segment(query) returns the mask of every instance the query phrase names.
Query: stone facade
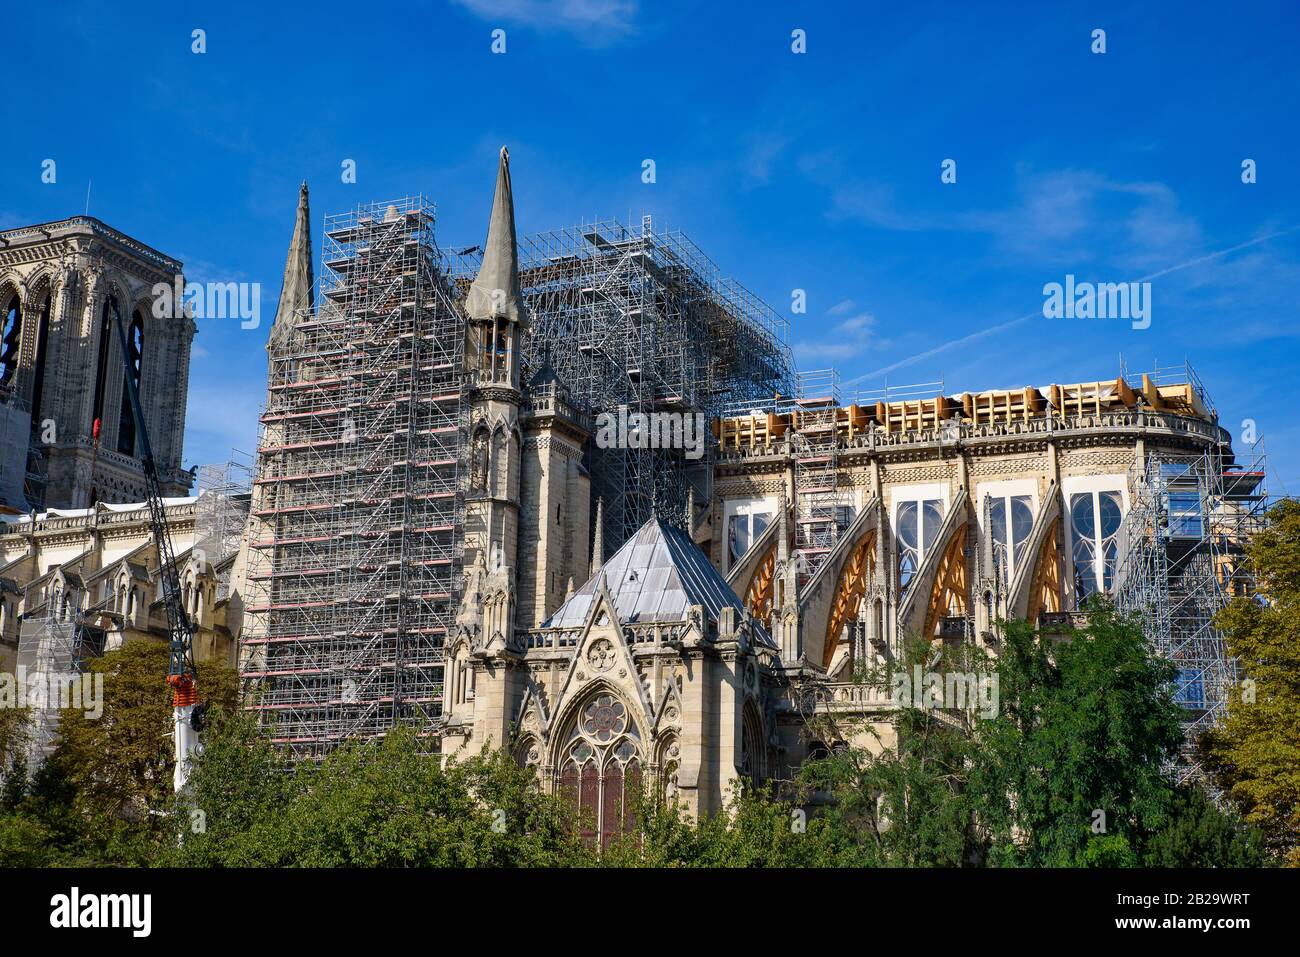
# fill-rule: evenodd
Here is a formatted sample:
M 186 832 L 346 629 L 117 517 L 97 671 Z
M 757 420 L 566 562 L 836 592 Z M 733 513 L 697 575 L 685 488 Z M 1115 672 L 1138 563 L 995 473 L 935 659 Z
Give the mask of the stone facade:
M 76 618 L 99 634 L 105 651 L 134 640 L 169 641 L 168 622 L 161 600 L 161 582 L 148 511 L 143 505 L 112 506 L 102 503 L 91 509 L 50 511 L 30 516 L 9 516 L 0 527 L 0 672 L 14 673 L 23 621 L 50 616 L 61 621 Z M 195 498 L 167 499 L 166 508 L 182 593 L 194 630 L 195 661 L 218 661 L 233 668 L 240 615 L 240 599 L 230 586 L 239 552 L 223 548 L 212 539 L 203 517 L 206 504 Z
M 591 815 L 592 836 L 607 840 L 626 824 L 627 803 L 641 779 L 657 780 L 694 814 L 720 811 L 741 778 L 760 782 L 771 773 L 776 754 L 774 704 L 778 695 L 776 647 L 684 532 L 653 519 L 539 626 L 511 633 L 505 640 L 486 636 L 491 623 L 477 615 L 485 588 L 473 576 L 465 598 L 466 613 L 449 648 L 442 748 L 450 753 L 497 745 L 509 746 L 521 762 L 536 768 L 545 789 L 566 789 Z
M 795 522 L 815 521 L 800 490 L 801 427 L 809 421 L 799 410 L 723 421 L 706 549 L 751 613 L 769 625 L 781 648 L 782 669 L 791 689 L 780 711 L 782 752 L 787 773 L 797 767 L 811 749 L 831 744 L 809 739 L 804 718 L 809 709 L 846 718 L 860 744 L 873 740 L 895 708 L 886 695 L 859 683 L 856 676 L 896 661 L 904 636 L 972 642 L 997 653 L 999 619 L 1023 618 L 1042 623 L 1067 619 L 1093 594 L 1111 589 L 1120 547 L 1119 530 L 1133 493 L 1135 467 L 1153 450 L 1182 456 L 1216 449 L 1231 463 L 1230 439 L 1189 381 L 1158 386 L 1145 376 L 1140 389 L 1116 380 L 933 400 L 910 428 L 893 428 L 894 411 L 883 405 L 867 412 L 855 406 L 835 408 L 835 494 L 845 512 L 843 527 L 825 548 L 797 549 Z
M 591 435 L 591 418 L 577 410 L 567 399 L 563 386 L 534 376 L 522 415 L 521 511 L 530 532 L 518 535 L 519 574 L 519 599 L 516 627 L 525 629 L 546 620 L 574 588 L 586 579 L 590 571 L 592 530 L 591 481 L 582 460 L 585 446 Z
M 136 368 L 142 405 L 165 496 L 183 496 L 191 489 L 192 475 L 180 469 L 191 344 L 196 327 L 190 317 L 155 318 L 153 288 L 161 282 L 173 287 L 182 272 L 182 264 L 92 218 L 86 216 L 0 232 L 0 319 L 5 323 L 0 358 L 0 398 L 8 408 L 29 417 L 35 455 L 29 469 L 40 477 L 32 494 L 50 508 L 82 508 L 99 502 L 120 503 L 144 500 L 145 487 L 125 385 L 121 353 L 110 310 L 115 303 L 129 334 L 130 347 L 141 349 Z M 5 473 L 28 471 L 23 448 L 6 449 Z M 9 511 L 23 511 L 42 502 L 8 501 Z M 6 489 L 22 485 L 5 481 Z

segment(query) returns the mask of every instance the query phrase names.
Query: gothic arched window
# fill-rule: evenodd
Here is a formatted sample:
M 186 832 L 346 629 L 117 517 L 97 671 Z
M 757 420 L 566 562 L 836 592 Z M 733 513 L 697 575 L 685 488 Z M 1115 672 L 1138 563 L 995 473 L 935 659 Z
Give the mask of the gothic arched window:
M 125 372 L 120 408 L 117 452 L 134 456 L 136 441 L 136 427 L 129 393 L 132 383 L 138 391 L 141 380 L 144 343 L 144 323 L 142 313 L 137 309 L 133 314 L 127 337 L 129 368 L 129 381 Z
M 995 495 L 987 498 L 988 519 L 991 529 L 994 570 L 1004 587 L 1009 586 L 1023 562 L 1025 550 L 1034 520 L 1032 495 Z
M 113 324 L 118 305 L 116 298 L 110 294 L 105 300 L 101 311 L 101 315 L 93 409 L 93 418 L 102 430 L 111 336 L 114 334 Z M 92 422 L 92 435 L 95 428 Z
M 1117 538 L 1123 516 L 1122 498 L 1118 491 L 1082 492 L 1070 497 L 1070 530 L 1073 543 L 1074 580 L 1076 604 L 1080 608 L 1092 594 L 1107 591 L 1111 588 L 1118 552 Z
M 52 295 L 47 290 L 38 309 L 38 323 L 33 362 L 31 409 L 32 429 L 38 431 L 42 429 L 41 420 L 45 374 L 48 354 L 48 334 L 52 303 Z
M 559 762 L 559 791 L 578 809 L 582 840 L 606 848 L 618 833 L 630 831 L 635 823 L 635 803 L 640 791 L 643 759 L 640 733 L 623 702 L 613 694 L 605 692 L 594 696 L 580 708 L 569 730 Z
M 919 498 L 902 501 L 899 505 L 895 516 L 898 545 L 898 570 L 900 591 L 905 592 L 912 579 L 916 575 L 925 559 L 943 522 L 944 504 L 942 499 L 932 498 Z
M 22 320 L 22 308 L 18 294 L 14 292 L 0 314 L 4 326 L 0 333 L 0 387 L 9 386 L 13 380 L 14 374 L 18 366 L 21 342 Z

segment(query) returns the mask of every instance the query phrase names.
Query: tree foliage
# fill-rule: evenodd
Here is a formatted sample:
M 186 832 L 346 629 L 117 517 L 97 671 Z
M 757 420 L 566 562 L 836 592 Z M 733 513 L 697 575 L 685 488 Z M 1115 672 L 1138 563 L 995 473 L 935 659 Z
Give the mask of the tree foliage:
M 998 659 L 983 659 L 969 646 L 948 654 L 935 653 L 928 642 L 909 642 L 905 665 L 919 664 L 942 675 L 955 669 L 995 670 L 998 690 L 997 714 L 987 719 L 965 712 L 905 707 L 899 715 L 897 747 L 848 747 L 804 769 L 803 780 L 832 797 L 827 814 L 840 834 L 862 834 L 860 861 L 893 866 L 1199 866 L 1264 862 L 1258 838 L 1228 811 L 1219 810 L 1200 793 L 1176 787 L 1171 772 L 1181 739 L 1180 710 L 1172 699 L 1172 665 L 1151 653 L 1136 622 L 1119 618 L 1106 603 L 1097 603 L 1085 628 L 1064 638 L 1046 635 L 1019 621 L 1006 624 Z
M 1300 502 L 1286 499 L 1268 512 L 1268 526 L 1253 539 L 1248 556 L 1254 567 L 1258 595 L 1235 598 L 1216 618 L 1216 625 L 1224 632 L 1229 653 L 1237 658 L 1244 679 L 1231 692 L 1225 721 L 1202 738 L 1201 746 L 1219 784 L 1243 810 L 1246 819 L 1264 832 L 1269 846 L 1291 866 L 1300 866 Z
M 973 728 L 965 716 L 917 707 L 909 688 L 896 721 L 885 730 L 872 725 L 845 726 L 830 716 L 810 716 L 810 726 L 823 740 L 843 742 L 824 759 L 805 764 L 799 779 L 807 796 L 821 799 L 819 813 L 843 839 L 840 853 L 843 863 L 861 866 L 959 866 L 979 860 L 981 853 L 969 783 L 974 747 Z M 972 646 L 949 648 L 918 640 L 907 640 L 896 664 L 859 676 L 863 680 L 890 688 L 899 675 L 910 681 L 913 674 L 992 673 L 992 665 L 984 654 Z M 890 730 L 897 736 L 892 743 L 886 736 Z
M 11 778 L 0 833 L 22 833 L 27 862 L 78 866 L 149 863 L 171 835 L 173 745 L 170 692 L 165 682 L 169 650 L 161 642 L 130 642 L 89 662 L 89 677 L 102 676 L 103 708 L 98 716 L 72 707 L 61 712 L 57 747 L 30 781 Z M 214 716 L 235 711 L 237 678 L 233 670 L 214 664 L 202 665 L 200 691 Z M 0 849 L 14 840 L 3 836 Z
M 106 705 L 100 722 L 65 713 L 61 744 L 33 782 L 10 790 L 0 807 L 0 862 L 9 864 L 406 867 L 613 866 L 652 867 L 991 866 L 1248 866 L 1266 860 L 1259 833 L 1193 787 L 1175 787 L 1170 771 L 1180 741 L 1179 710 L 1172 700 L 1171 666 L 1150 654 L 1137 624 L 1098 604 L 1086 628 L 1063 639 L 1011 622 L 995 659 L 968 644 L 951 650 L 930 642 L 906 642 L 901 660 L 889 671 L 861 677 L 888 685 L 902 671 L 996 675 L 997 698 L 991 714 L 976 707 L 936 709 L 909 699 L 892 719 L 854 728 L 836 725 L 834 709 L 817 709 L 810 732 L 834 747 L 778 790 L 738 787 L 724 812 L 699 821 L 649 789 L 637 803 L 635 826 L 604 851 L 583 844 L 574 811 L 501 748 L 470 757 L 433 755 L 415 730 L 399 726 L 380 740 L 348 742 L 318 763 L 288 764 L 248 713 L 236 710 L 234 676 L 208 667 L 202 681 L 215 703 L 186 796 L 171 796 L 170 712 L 164 686 L 165 648 L 143 644 L 119 649 L 93 664 L 105 677 Z
M 569 823 L 567 806 L 537 789 L 535 775 L 498 750 L 460 762 L 429 755 L 413 730 L 399 726 L 378 742 L 350 742 L 317 764 L 285 765 L 249 719 L 242 717 L 218 725 L 197 764 L 190 791 L 175 819 L 182 833 L 175 864 L 210 866 L 411 867 L 530 866 L 581 862 L 584 852 Z
M 1033 866 L 1111 865 L 1129 859 L 1120 846 L 1122 841 L 1137 860 L 1148 837 L 1165 825 L 1172 784 L 1167 769 L 1176 758 L 1181 740 L 1180 710 L 1172 698 L 1173 666 L 1152 652 L 1136 623 L 1119 619 L 1105 603 L 1097 603 L 1085 629 L 1066 640 L 1048 639 L 1022 622 L 1008 625 L 998 668 L 1003 696 L 1000 714 L 979 728 L 977 786 L 994 841 L 991 857 L 997 863 Z

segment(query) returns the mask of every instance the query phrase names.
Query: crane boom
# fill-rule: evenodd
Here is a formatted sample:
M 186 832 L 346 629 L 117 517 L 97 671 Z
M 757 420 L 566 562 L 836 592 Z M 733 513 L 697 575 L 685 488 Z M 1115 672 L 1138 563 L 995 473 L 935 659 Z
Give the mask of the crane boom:
M 142 411 L 134 371 L 131 366 L 129 344 L 117 302 L 110 299 L 125 373 L 125 381 L 136 431 L 146 485 L 146 498 L 157 555 L 170 641 L 167 683 L 172 691 L 175 758 L 174 789 L 180 794 L 188 780 L 190 760 L 199 743 L 195 710 L 197 703 L 197 674 L 193 659 L 193 627 L 184 606 L 157 468 Z

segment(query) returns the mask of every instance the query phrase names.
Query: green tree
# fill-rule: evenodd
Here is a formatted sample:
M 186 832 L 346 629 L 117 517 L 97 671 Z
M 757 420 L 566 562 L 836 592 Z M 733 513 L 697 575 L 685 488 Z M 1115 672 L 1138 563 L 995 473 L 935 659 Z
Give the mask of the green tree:
M 92 715 L 77 709 L 67 709 L 61 714 L 59 742 L 49 762 L 74 786 L 76 808 L 88 815 L 106 812 L 121 819 L 139 821 L 171 805 L 173 760 L 171 691 L 165 682 L 169 651 L 164 643 L 149 641 L 130 642 L 91 661 L 87 670 L 91 676 L 103 675 L 104 700 L 102 714 Z M 237 675 L 229 668 L 205 663 L 200 674 L 200 692 L 212 715 L 235 709 L 237 698 Z
M 505 751 L 494 751 L 462 761 L 428 754 L 414 730 L 400 725 L 377 742 L 349 741 L 316 766 L 303 762 L 292 768 L 280 760 L 264 735 L 245 716 L 219 723 L 196 764 L 189 791 L 175 819 L 184 837 L 172 861 L 193 866 L 434 867 L 552 866 L 585 862 L 590 855 L 580 842 L 563 801 L 540 792 L 533 769 L 520 768 Z
M 58 745 L 30 782 L 23 782 L 10 802 L 9 820 L 0 822 L 0 830 L 21 835 L 20 840 L 47 864 L 94 866 L 104 864 L 148 864 L 169 853 L 173 832 L 172 757 L 170 693 L 165 682 L 168 654 L 165 644 L 155 642 L 131 642 L 89 662 L 91 680 L 102 675 L 103 707 L 98 715 L 78 709 L 65 709 L 60 716 Z M 214 715 L 235 709 L 237 678 L 233 670 L 206 663 L 201 669 L 201 690 Z
M 782 868 L 835 866 L 853 861 L 828 821 L 815 817 L 810 819 L 805 810 L 789 801 L 776 799 L 768 789 L 737 786 L 732 792 L 723 812 L 699 820 L 686 813 L 679 802 L 663 800 L 647 789 L 637 804 L 637 822 L 630 832 L 611 844 L 596 860 L 604 867 L 641 867 Z
M 1172 699 L 1173 665 L 1152 654 L 1137 623 L 1119 618 L 1106 602 L 1095 602 L 1087 626 L 1062 640 L 1046 636 L 1021 621 L 1007 624 L 998 665 L 1000 707 L 998 716 L 978 726 L 971 787 L 978 793 L 981 819 L 994 840 L 989 862 L 1002 865 L 1069 866 L 1136 861 L 1147 837 L 1166 823 L 1171 781 L 1166 769 L 1175 758 L 1181 741 L 1180 710 Z
M 255 719 L 243 711 L 217 715 L 204 733 L 204 747 L 196 759 L 186 792 L 177 803 L 176 814 L 172 820 L 176 838 L 165 862 L 191 866 L 271 866 L 284 856 L 279 844 L 287 839 L 281 815 L 301 786 L 293 768 L 278 757 L 267 735 L 258 728 Z
M 1269 863 L 1263 833 L 1245 823 L 1232 811 L 1218 807 L 1199 786 L 1182 786 L 1172 793 L 1167 824 L 1152 835 L 1147 843 L 1143 864 L 1149 867 L 1258 867 Z
M 0 806 L 12 804 L 18 792 L 19 786 L 26 778 L 26 750 L 29 736 L 28 725 L 30 715 L 28 709 L 15 707 L 6 702 L 0 705 Z
M 1300 502 L 1286 499 L 1269 510 L 1267 527 L 1255 536 L 1247 551 L 1256 576 L 1258 596 L 1236 598 L 1216 617 L 1216 625 L 1224 632 L 1228 653 L 1238 659 L 1244 680 L 1232 689 L 1224 722 L 1204 736 L 1200 745 L 1218 784 L 1242 808 L 1246 820 L 1261 828 L 1271 849 L 1290 866 L 1300 866 Z
M 902 671 L 919 664 L 924 672 L 977 674 L 996 668 L 997 714 L 989 719 L 971 710 L 904 707 L 896 716 L 897 747 L 860 746 L 865 734 L 831 733 L 860 743 L 805 766 L 801 780 L 832 800 L 822 815 L 832 829 L 841 861 L 892 866 L 1204 866 L 1261 863 L 1259 835 L 1192 788 L 1176 788 L 1170 771 L 1181 742 L 1181 711 L 1172 698 L 1173 666 L 1152 654 L 1136 621 L 1118 618 L 1108 604 L 1094 604 L 1087 627 L 1067 636 L 1045 635 L 1023 622 L 1007 623 L 996 663 L 969 647 L 939 652 L 928 642 L 905 642 Z M 872 675 L 872 682 L 888 681 L 890 676 Z
M 946 676 L 950 674 L 992 674 L 992 666 L 984 654 L 972 646 L 951 648 L 912 638 L 905 641 L 897 663 L 859 677 L 893 689 L 897 678 L 907 683 L 899 688 L 903 704 L 892 726 L 897 742 L 891 742 L 870 723 L 844 726 L 827 715 L 809 720 L 814 733 L 825 741 L 869 741 L 865 746 L 840 745 L 826 758 L 806 764 L 799 778 L 805 788 L 831 798 L 818 815 L 837 836 L 843 864 L 884 866 L 962 866 L 980 861 L 988 844 L 976 825 L 976 809 L 969 791 L 969 776 L 977 758 L 971 716 L 963 709 L 916 708 L 912 688 L 915 674 Z M 916 695 L 925 694 L 924 681 Z

